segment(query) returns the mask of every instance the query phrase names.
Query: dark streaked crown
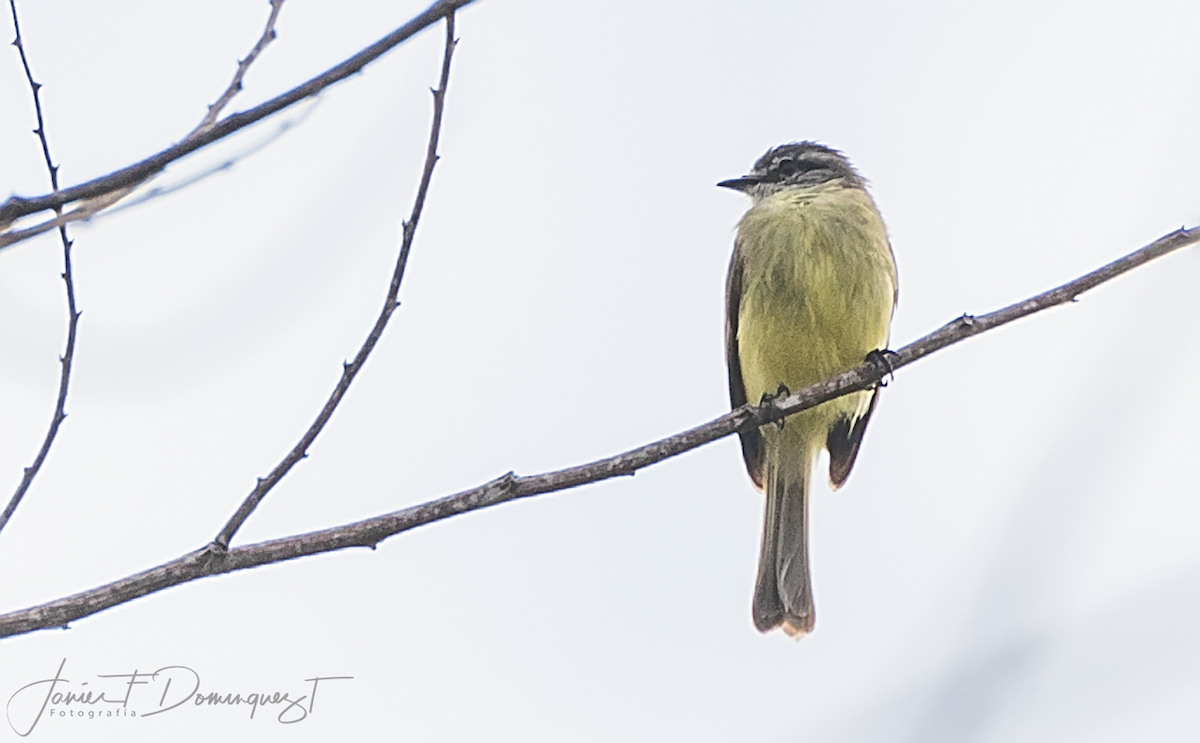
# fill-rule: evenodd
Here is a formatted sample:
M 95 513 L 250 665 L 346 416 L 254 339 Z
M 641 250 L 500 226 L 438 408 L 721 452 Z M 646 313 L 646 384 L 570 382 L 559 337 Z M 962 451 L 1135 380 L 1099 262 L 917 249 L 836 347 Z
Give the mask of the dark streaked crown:
M 834 149 L 814 142 L 805 141 L 780 145 L 770 150 L 756 161 L 750 173 L 744 177 L 723 181 L 717 185 L 742 191 L 756 197 L 761 198 L 784 188 L 797 187 L 810 187 L 842 178 L 848 187 L 865 188 L 866 183 L 843 154 Z

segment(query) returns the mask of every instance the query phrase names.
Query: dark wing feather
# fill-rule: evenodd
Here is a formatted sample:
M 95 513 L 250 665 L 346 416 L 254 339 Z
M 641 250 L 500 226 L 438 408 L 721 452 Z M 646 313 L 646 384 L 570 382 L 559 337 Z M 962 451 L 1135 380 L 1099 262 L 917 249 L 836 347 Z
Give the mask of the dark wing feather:
M 726 349 L 731 406 L 735 409 L 747 404 L 738 350 L 737 336 L 743 277 L 743 269 L 740 250 L 735 247 L 728 272 L 726 298 Z M 749 475 L 754 484 L 761 492 L 764 488 L 763 446 L 760 431 L 754 430 L 740 433 L 743 455 Z
M 831 428 L 827 437 L 827 447 L 830 457 L 829 473 L 831 482 L 834 488 L 840 487 L 846 480 L 855 462 L 867 424 L 879 398 L 879 387 L 872 392 L 870 405 L 864 415 L 852 422 L 848 419 L 842 418 Z

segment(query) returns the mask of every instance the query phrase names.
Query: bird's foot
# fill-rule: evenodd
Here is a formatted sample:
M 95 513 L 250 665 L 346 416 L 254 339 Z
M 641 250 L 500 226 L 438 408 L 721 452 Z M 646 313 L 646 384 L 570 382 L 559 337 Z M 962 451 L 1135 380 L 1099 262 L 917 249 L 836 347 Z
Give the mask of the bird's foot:
M 897 354 L 889 349 L 876 349 L 867 354 L 865 361 L 875 364 L 877 368 L 881 369 L 882 376 L 879 383 L 879 387 L 887 387 L 889 380 L 885 377 L 889 377 L 894 380 L 894 369 L 893 358 L 898 358 Z
M 775 393 L 763 393 L 760 402 L 760 406 L 764 406 L 780 398 L 789 396 L 791 392 L 784 384 L 780 383 Z M 781 418 L 774 423 L 781 432 L 784 429 L 785 419 Z

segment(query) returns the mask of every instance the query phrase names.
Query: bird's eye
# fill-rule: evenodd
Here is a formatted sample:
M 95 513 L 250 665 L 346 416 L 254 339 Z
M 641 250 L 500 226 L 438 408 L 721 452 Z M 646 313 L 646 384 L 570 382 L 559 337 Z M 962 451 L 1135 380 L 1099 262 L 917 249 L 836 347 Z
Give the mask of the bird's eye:
M 779 161 L 776 166 L 777 170 L 782 177 L 789 177 L 793 175 L 799 170 L 798 166 L 794 160 L 790 158 L 786 158 Z

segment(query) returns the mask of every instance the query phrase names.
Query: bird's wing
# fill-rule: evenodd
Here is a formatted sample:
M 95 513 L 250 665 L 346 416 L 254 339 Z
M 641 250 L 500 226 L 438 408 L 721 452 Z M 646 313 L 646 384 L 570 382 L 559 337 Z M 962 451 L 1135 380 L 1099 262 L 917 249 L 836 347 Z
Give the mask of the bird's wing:
M 846 480 L 855 462 L 867 424 L 878 400 L 880 388 L 878 386 L 872 393 L 870 404 L 864 414 L 853 421 L 847 418 L 840 419 L 829 431 L 826 445 L 830 456 L 829 473 L 831 483 L 835 489 L 840 487 Z
M 731 407 L 736 409 L 747 403 L 738 349 L 738 318 L 741 302 L 743 267 L 740 247 L 735 246 L 727 278 L 726 337 L 726 350 Z M 762 434 L 756 429 L 739 433 L 746 466 L 750 477 L 754 484 L 760 491 L 765 489 Z

